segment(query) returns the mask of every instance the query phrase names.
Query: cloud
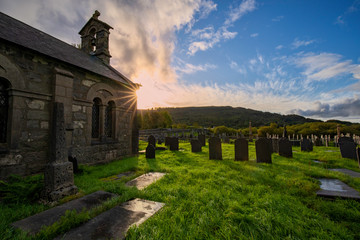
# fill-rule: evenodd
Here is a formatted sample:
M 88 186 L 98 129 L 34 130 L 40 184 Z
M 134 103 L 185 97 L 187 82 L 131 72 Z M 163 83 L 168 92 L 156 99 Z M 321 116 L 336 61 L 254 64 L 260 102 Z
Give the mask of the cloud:
M 295 49 L 303 46 L 307 46 L 315 42 L 315 40 L 307 40 L 309 41 L 300 40 L 296 38 L 293 42 L 292 45 L 294 49 L 295 47 Z
M 290 111 L 293 113 L 305 116 L 318 117 L 325 118 L 342 117 L 359 116 L 360 118 L 360 101 L 359 97 L 354 97 L 356 98 L 352 98 L 346 99 L 341 102 L 333 104 L 322 103 L 318 101 L 313 104 L 314 105 L 313 109 L 307 110 L 303 110 L 297 109 Z
M 235 61 L 231 61 L 230 66 L 230 68 L 240 73 L 245 75 L 247 72 L 246 68 L 243 66 L 239 66 Z
M 255 38 L 260 35 L 258 34 L 260 33 L 254 33 L 250 35 L 250 37 Z
M 310 53 L 300 53 L 294 60 L 295 65 L 302 68 L 305 68 L 305 71 L 301 73 L 306 76 L 308 80 L 322 81 L 326 81 L 332 78 L 338 77 L 342 75 L 352 75 L 356 79 L 360 79 L 360 64 L 353 64 L 351 60 L 342 60 L 342 56 L 338 54 L 328 53 L 322 53 L 318 54 Z
M 284 48 L 284 46 L 283 45 L 279 45 L 274 49 L 279 50 L 280 50 Z
M 335 24 L 342 25 L 346 24 L 345 18 L 350 15 L 359 11 L 360 7 L 360 0 L 355 0 L 350 7 L 348 7 L 346 11 L 341 15 L 338 16 L 335 21 Z
M 178 64 L 174 68 L 177 72 L 187 74 L 193 74 L 197 72 L 204 72 L 210 70 L 208 69 L 213 69 L 217 68 L 217 66 L 213 64 L 210 64 L 206 63 L 206 64 L 195 65 L 188 63 L 185 62 L 179 59 L 178 60 Z
M 233 23 L 239 19 L 246 14 L 256 9 L 256 4 L 255 0 L 245 0 L 236 8 L 231 10 L 231 11 L 228 18 L 226 19 L 225 24 L 225 25 L 229 25 Z
M 277 22 L 281 21 L 284 17 L 285 16 L 278 16 L 272 19 L 273 22 Z
M 193 56 L 199 51 L 206 51 L 206 50 L 214 47 L 215 45 L 223 40 L 227 40 L 235 38 L 238 32 L 232 32 L 228 30 L 230 26 L 244 15 L 256 9 L 256 4 L 255 0 L 245 0 L 236 8 L 231 10 L 229 15 L 222 26 L 215 30 L 213 26 L 208 27 L 201 29 L 197 29 L 192 31 L 191 35 L 193 39 L 189 45 L 187 54 Z

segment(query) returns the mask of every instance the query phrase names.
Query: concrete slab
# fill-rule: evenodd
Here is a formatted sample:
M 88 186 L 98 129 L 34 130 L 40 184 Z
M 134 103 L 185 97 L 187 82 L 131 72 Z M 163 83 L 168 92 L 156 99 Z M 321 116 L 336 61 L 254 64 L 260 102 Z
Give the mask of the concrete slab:
M 120 239 L 124 239 L 125 235 L 129 228 L 135 224 L 138 226 L 162 208 L 165 205 L 162 203 L 139 199 L 135 199 L 113 208 L 99 215 L 88 222 L 54 239 L 74 240 L 72 239 L 83 240 Z
M 85 196 L 81 198 L 77 199 L 71 201 L 56 207 L 49 209 L 45 211 L 29 217 L 16 222 L 12 223 L 12 226 L 20 229 L 34 235 L 40 231 L 43 226 L 49 226 L 59 220 L 63 216 L 64 216 L 66 211 L 68 210 L 72 211 L 73 210 L 80 212 L 84 209 L 88 210 L 96 206 L 97 206 L 111 198 L 112 198 L 118 195 L 103 191 L 98 191 L 91 194 Z
M 130 181 L 125 184 L 127 186 L 135 186 L 140 190 L 142 190 L 151 184 L 160 179 L 165 175 L 166 175 L 166 173 L 154 172 L 151 172 L 144 174 Z
M 360 172 L 356 172 L 348 169 L 330 169 L 328 170 L 334 171 L 341 172 L 352 177 L 359 178 L 360 178 Z
M 360 196 L 359 192 L 337 179 L 318 179 L 321 183 L 320 187 L 321 189 L 315 194 L 319 195 L 317 196 L 334 198 L 336 197 L 353 199 L 360 200 Z

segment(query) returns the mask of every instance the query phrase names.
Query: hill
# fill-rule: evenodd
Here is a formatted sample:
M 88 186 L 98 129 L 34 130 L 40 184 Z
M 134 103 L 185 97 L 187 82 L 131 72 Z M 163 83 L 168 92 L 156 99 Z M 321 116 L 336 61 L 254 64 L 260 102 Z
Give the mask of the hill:
M 248 127 L 250 121 L 252 122 L 252 126 L 258 127 L 259 126 L 269 125 L 271 123 L 276 123 L 279 125 L 289 125 L 300 124 L 308 122 L 322 122 L 318 120 L 303 117 L 295 114 L 285 115 L 278 114 L 237 107 L 236 108 L 228 106 L 218 107 L 210 106 L 208 107 L 194 107 L 172 108 L 161 108 L 151 111 L 168 111 L 172 117 L 173 123 L 191 125 L 197 124 L 204 127 L 219 126 L 223 125 L 234 128 L 243 128 Z M 141 113 L 149 110 L 138 110 Z

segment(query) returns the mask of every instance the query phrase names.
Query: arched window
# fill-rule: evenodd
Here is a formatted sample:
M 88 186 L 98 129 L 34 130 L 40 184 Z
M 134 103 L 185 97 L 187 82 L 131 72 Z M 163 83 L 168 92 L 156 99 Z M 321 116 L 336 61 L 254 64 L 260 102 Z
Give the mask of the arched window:
M 100 109 L 101 101 L 99 98 L 95 98 L 93 101 L 92 112 L 92 138 L 99 138 L 100 136 Z
M 112 138 L 114 133 L 113 125 L 114 121 L 114 111 L 115 103 L 112 101 L 110 101 L 106 107 L 105 112 L 105 131 L 106 137 Z
M 1 78 L 0 79 L 0 143 L 6 143 L 7 137 L 8 114 L 8 107 L 9 103 L 8 90 L 9 86 L 6 80 Z

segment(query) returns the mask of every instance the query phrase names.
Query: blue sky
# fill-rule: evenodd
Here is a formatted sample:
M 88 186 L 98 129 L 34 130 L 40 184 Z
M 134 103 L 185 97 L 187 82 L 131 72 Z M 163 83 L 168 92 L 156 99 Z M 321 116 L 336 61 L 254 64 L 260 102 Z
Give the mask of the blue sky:
M 111 1 L 82 0 L 74 1 L 40 0 L 36 1 L 14 0 L 1 0 L 0 6 L 1 11 L 69 43 L 79 43 L 80 39 L 77 33 L 97 8 L 101 13 L 99 19 L 109 23 L 113 28 L 110 40 L 111 64 L 134 81 L 144 85 L 138 93 L 138 108 L 174 106 L 227 106 L 242 107 L 285 114 L 294 113 L 317 119 L 341 119 L 360 123 L 360 0 L 313 0 L 309 1 L 251 0 L 217 1 L 193 0 Z

